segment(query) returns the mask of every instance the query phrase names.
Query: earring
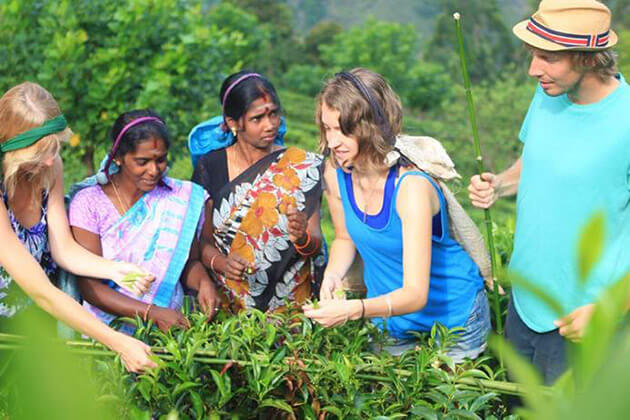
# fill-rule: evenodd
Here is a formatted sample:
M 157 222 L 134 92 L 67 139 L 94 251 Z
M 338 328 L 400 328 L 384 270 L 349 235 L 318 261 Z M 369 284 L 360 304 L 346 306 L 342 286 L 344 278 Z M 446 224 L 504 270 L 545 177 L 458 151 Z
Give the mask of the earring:
M 234 127 L 232 127 L 231 130 L 232 133 L 235 138 L 237 137 L 237 129 Z
M 120 167 L 121 166 L 121 162 L 116 160 L 114 160 L 114 163 L 118 166 Z

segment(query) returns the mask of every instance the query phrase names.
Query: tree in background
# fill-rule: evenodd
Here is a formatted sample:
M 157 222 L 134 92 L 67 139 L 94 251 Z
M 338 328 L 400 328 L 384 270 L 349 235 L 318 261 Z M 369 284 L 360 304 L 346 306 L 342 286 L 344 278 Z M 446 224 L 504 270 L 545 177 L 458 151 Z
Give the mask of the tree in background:
M 326 18 L 328 12 L 327 7 L 327 2 L 320 0 L 287 0 L 293 11 L 294 19 L 294 25 L 298 31 L 304 32 L 311 29 L 315 25 Z
M 258 17 L 261 26 L 271 35 L 265 48 L 265 54 L 261 56 L 257 67 L 262 68 L 267 76 L 272 79 L 286 71 L 292 63 L 302 61 L 303 55 L 302 44 L 294 31 L 292 10 L 285 0 L 224 0 Z
M 401 92 L 406 86 L 408 71 L 416 64 L 419 41 L 413 26 L 379 21 L 370 16 L 363 25 L 352 27 L 348 30 L 335 36 L 333 43 L 321 46 L 322 58 L 325 63 L 336 70 L 341 69 L 347 69 L 360 66 L 368 68 L 385 76 L 395 89 Z
M 305 58 L 308 64 L 322 65 L 321 50 L 322 46 L 327 46 L 332 44 L 336 35 L 344 31 L 343 27 L 339 23 L 331 21 L 321 21 L 312 27 L 309 31 L 304 40 Z
M 133 108 L 151 107 L 165 117 L 175 139 L 173 153 L 181 153 L 185 146 L 184 139 L 191 127 L 218 108 L 216 96 L 220 82 L 226 74 L 259 61 L 268 33 L 258 25 L 256 17 L 228 4 L 221 4 L 205 12 L 200 0 L 112 0 L 105 2 L 86 0 L 59 0 L 51 3 L 34 0 L 9 0 L 0 4 L 0 87 L 3 91 L 25 80 L 38 82 L 50 91 L 58 100 L 76 134 L 71 143 L 81 153 L 83 162 L 89 173 L 94 172 L 95 151 L 106 149 L 109 144 L 108 130 L 117 114 Z
M 613 29 L 617 28 L 620 25 L 626 28 L 630 28 L 630 0 L 612 0 L 603 2 L 611 9 L 613 21 L 612 24 Z
M 322 60 L 329 69 L 336 71 L 361 66 L 382 74 L 390 83 L 408 105 L 422 109 L 439 107 L 441 100 L 448 99 L 450 80 L 443 76 L 443 69 L 419 59 L 419 40 L 414 26 L 379 21 L 371 17 L 362 25 L 353 27 L 336 35 L 332 44 L 320 46 Z
M 321 21 L 312 27 L 304 39 L 303 43 L 304 53 L 304 58 L 303 62 L 294 63 L 284 75 L 281 80 L 282 86 L 303 94 L 314 96 L 318 93 L 323 85 L 324 80 L 331 75 L 331 71 L 325 68 L 325 64 L 321 56 L 321 51 L 324 46 L 332 45 L 336 36 L 343 32 L 343 28 L 340 24 L 330 21 Z
M 614 48 L 618 55 L 618 67 L 619 71 L 623 74 L 627 81 L 630 76 L 630 29 L 626 29 L 622 27 L 617 31 L 619 38 L 619 42 Z
M 516 54 L 516 39 L 512 36 L 511 31 L 504 22 L 496 0 L 442 0 L 442 12 L 438 18 L 434 34 L 427 47 L 427 56 L 430 60 L 438 62 L 447 68 L 454 80 L 459 80 L 460 71 L 454 54 L 456 43 L 452 14 L 456 11 L 462 13 L 464 37 L 466 44 L 466 51 L 471 79 L 475 82 L 485 79 L 491 79 L 497 76 L 507 64 L 512 62 L 521 57 Z

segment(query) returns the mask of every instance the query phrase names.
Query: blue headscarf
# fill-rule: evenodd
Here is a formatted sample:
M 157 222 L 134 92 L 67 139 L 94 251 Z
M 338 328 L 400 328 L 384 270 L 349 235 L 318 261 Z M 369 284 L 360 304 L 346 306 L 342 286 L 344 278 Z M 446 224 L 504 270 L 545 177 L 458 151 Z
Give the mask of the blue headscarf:
M 188 137 L 188 145 L 191 157 L 193 168 L 195 167 L 199 157 L 211 151 L 220 149 L 232 145 L 235 141 L 234 136 L 229 130 L 224 131 L 223 127 L 224 117 L 221 115 L 199 124 L 193 128 Z M 281 117 L 281 122 L 274 144 L 280 145 L 284 145 L 284 137 L 286 133 L 286 125 L 285 118 Z

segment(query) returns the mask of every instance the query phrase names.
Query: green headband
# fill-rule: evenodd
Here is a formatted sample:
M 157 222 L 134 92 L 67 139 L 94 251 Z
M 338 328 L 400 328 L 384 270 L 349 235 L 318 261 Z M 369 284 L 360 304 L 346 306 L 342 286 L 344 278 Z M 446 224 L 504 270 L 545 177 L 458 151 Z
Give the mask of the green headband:
M 0 145 L 0 152 L 3 153 L 16 150 L 27 147 L 35 143 L 45 136 L 62 131 L 67 127 L 67 122 L 63 114 L 46 121 L 40 126 L 24 132 L 1 144 Z

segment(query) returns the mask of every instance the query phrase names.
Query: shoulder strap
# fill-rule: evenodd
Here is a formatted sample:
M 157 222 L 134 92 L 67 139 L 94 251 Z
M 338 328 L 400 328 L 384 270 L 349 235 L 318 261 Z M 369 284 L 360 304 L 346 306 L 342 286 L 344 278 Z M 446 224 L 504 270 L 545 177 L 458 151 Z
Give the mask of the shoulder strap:
M 405 177 L 410 175 L 419 176 L 423 177 L 429 181 L 434 188 L 438 196 L 439 201 L 440 205 L 440 219 L 442 227 L 442 235 L 439 241 L 442 241 L 445 237 L 447 231 L 449 231 L 450 221 L 448 217 L 447 203 L 446 202 L 440 185 L 428 174 L 422 171 L 417 171 L 409 171 L 404 173 L 399 177 L 394 195 L 394 199 L 396 199 L 398 192 L 400 186 L 402 181 Z

